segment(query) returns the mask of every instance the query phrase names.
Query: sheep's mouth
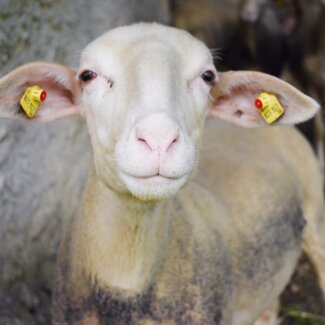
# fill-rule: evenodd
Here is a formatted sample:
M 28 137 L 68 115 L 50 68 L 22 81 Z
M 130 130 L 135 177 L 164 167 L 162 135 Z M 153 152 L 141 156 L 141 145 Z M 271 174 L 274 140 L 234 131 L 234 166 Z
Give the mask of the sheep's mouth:
M 141 176 L 143 175 L 135 175 L 127 173 L 121 171 L 120 174 L 121 179 L 131 194 L 140 199 L 145 201 L 150 200 L 160 200 L 168 198 L 174 195 L 185 185 L 189 175 L 187 174 L 181 175 L 176 177 L 172 177 L 166 176 L 159 174 Z
M 180 180 L 187 177 L 187 174 L 176 176 L 170 176 L 164 175 L 159 173 L 151 175 L 136 175 L 125 172 L 122 171 L 123 174 L 135 180 L 141 181 L 145 181 L 153 183 L 156 182 L 164 182 L 175 181 Z

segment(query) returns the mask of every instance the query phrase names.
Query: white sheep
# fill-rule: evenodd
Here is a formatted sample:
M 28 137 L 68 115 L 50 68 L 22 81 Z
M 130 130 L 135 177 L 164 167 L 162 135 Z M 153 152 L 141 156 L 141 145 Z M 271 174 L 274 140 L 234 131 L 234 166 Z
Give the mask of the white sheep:
M 98 38 L 83 50 L 80 66 L 77 72 L 57 64 L 33 63 L 19 68 L 0 80 L 0 86 L 6 95 L 0 99 L 4 108 L 0 113 L 2 117 L 27 120 L 17 102 L 27 86 L 36 84 L 47 90 L 48 98 L 40 107 L 34 120 L 39 122 L 52 120 L 70 115 L 80 115 L 86 119 L 93 148 L 94 162 L 79 210 L 72 222 L 63 241 L 58 263 L 58 273 L 53 302 L 53 324 L 252 324 L 276 324 L 277 298 L 290 278 L 303 245 L 318 270 L 321 286 L 325 290 L 325 231 L 323 193 L 316 161 L 309 146 L 295 129 L 287 127 L 262 128 L 267 125 L 254 105 L 255 98 L 263 91 L 276 95 L 286 112 L 275 124 L 296 124 L 311 117 L 319 110 L 316 102 L 281 80 L 258 72 L 230 72 L 218 74 L 209 51 L 204 45 L 186 32 L 156 24 L 137 24 L 115 29 Z M 243 126 L 260 128 L 242 128 L 216 118 L 205 121 L 208 114 Z

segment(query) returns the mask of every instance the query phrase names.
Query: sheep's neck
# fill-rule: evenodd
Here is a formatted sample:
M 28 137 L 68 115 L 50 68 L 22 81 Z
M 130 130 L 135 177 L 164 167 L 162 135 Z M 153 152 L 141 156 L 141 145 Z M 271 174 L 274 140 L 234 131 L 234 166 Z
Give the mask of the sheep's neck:
M 98 285 L 102 287 L 126 289 L 137 294 L 147 287 L 151 282 L 156 270 L 160 265 L 168 240 L 170 218 L 168 202 L 152 203 L 146 203 L 124 195 L 120 195 L 110 189 L 92 175 L 87 186 L 83 206 L 74 228 L 73 251 L 75 272 L 85 274 Z

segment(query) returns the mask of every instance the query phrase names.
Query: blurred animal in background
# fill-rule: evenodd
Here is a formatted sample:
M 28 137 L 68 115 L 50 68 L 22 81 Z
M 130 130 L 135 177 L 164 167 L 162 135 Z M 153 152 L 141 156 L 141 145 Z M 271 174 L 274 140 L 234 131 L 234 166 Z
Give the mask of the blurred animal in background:
M 319 32 L 321 29 L 321 17 L 322 5 L 320 0 L 284 0 L 280 1 L 260 0 L 241 0 L 239 4 L 240 18 L 242 22 L 247 25 L 251 25 L 253 32 L 243 42 L 248 46 L 253 57 L 254 63 L 258 69 L 280 77 L 286 67 L 302 89 L 307 90 L 310 83 L 304 62 L 306 58 L 314 54 L 318 51 L 319 43 Z
M 311 92 L 315 92 L 315 94 L 323 105 L 325 104 L 325 36 L 325 4 L 323 4 L 321 10 L 319 22 L 319 27 L 315 34 L 316 38 L 315 50 L 307 55 L 305 56 L 303 64 L 304 70 L 306 72 L 307 82 L 310 89 L 307 89 Z
M 315 133 L 318 157 L 321 163 L 321 170 L 324 174 L 325 166 L 324 159 L 325 159 L 323 139 L 325 135 L 324 123 L 325 93 L 325 22 L 325 2 L 323 1 L 318 22 L 318 28 L 315 32 L 316 38 L 315 46 L 314 50 L 306 55 L 303 59 L 303 65 L 302 65 L 305 75 L 305 87 L 307 92 L 318 99 L 323 109 L 321 112 L 316 115 L 315 123 L 316 121 Z
M 277 76 L 281 74 L 286 61 L 287 36 L 291 35 L 297 23 L 297 12 L 292 0 L 279 2 L 264 0 L 241 0 L 239 3 L 240 21 L 239 23 L 245 27 L 240 30 L 243 42 L 248 48 L 251 54 L 254 64 L 258 69 Z

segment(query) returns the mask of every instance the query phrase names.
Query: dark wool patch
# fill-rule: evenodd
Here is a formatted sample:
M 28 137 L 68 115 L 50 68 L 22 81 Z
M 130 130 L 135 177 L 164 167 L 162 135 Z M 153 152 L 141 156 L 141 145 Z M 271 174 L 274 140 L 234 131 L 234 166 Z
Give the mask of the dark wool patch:
M 260 226 L 262 228 L 257 232 L 253 241 L 243 241 L 242 245 L 243 251 L 247 252 L 246 258 L 241 259 L 244 266 L 242 269 L 245 274 L 252 282 L 262 280 L 256 277 L 256 272 L 258 269 L 260 274 L 264 274 L 268 278 L 280 270 L 286 262 L 286 257 L 288 252 L 296 249 L 301 246 L 303 231 L 306 222 L 303 216 L 301 209 L 298 205 L 293 205 L 288 212 L 284 215 L 275 216 L 267 218 Z M 272 260 L 272 269 L 270 269 L 269 260 Z

